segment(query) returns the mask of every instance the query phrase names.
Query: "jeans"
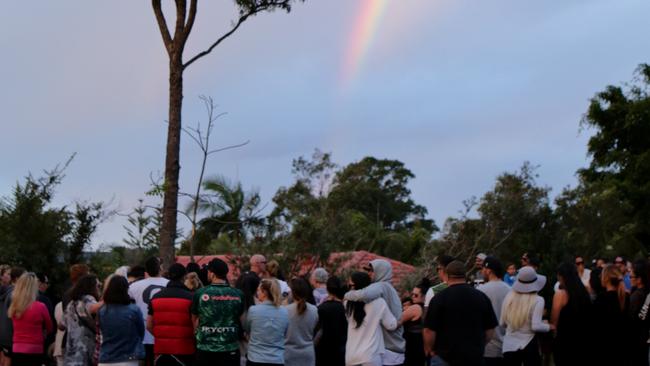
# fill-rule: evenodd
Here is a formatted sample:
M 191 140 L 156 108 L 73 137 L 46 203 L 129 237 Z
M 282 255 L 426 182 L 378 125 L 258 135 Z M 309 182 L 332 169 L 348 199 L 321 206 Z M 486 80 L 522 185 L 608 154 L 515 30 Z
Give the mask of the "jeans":
M 437 356 L 433 356 L 430 360 L 429 366 L 448 366 L 450 365 L 439 356 L 435 355 Z

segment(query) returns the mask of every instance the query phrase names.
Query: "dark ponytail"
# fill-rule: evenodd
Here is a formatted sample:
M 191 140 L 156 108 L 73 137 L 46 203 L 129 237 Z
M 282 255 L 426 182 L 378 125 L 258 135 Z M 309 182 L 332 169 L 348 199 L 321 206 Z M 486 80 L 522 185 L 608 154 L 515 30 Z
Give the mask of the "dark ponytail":
M 300 277 L 296 277 L 290 281 L 289 285 L 291 289 L 293 298 L 297 305 L 297 311 L 298 315 L 304 314 L 307 308 L 306 301 L 308 299 L 311 288 L 308 282 L 304 278 Z
M 359 328 L 361 326 L 366 315 L 364 307 L 365 303 L 361 301 L 348 301 L 346 305 L 346 313 L 348 317 L 351 316 L 354 320 L 356 325 L 355 328 Z M 351 280 L 354 285 L 354 290 L 359 290 L 364 288 L 368 286 L 371 282 L 370 278 L 368 274 L 364 272 L 356 272 L 351 275 Z

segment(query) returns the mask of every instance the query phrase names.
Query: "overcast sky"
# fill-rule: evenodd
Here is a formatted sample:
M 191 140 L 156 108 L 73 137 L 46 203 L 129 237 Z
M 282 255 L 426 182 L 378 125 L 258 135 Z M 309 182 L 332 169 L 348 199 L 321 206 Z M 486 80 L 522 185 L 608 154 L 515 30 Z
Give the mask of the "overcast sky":
M 574 171 L 587 164 L 586 145 L 590 131 L 581 131 L 579 123 L 591 97 L 607 85 L 629 81 L 637 64 L 650 61 L 650 3 L 646 0 L 583 0 L 530 2 L 517 0 L 389 0 L 364 39 L 356 39 L 364 8 L 382 0 L 309 0 L 295 5 L 291 13 L 262 14 L 249 21 L 212 54 L 189 67 L 185 73 L 184 124 L 194 125 L 206 117 L 198 95 L 211 95 L 227 115 L 219 120 L 212 145 L 223 146 L 250 140 L 249 146 L 212 156 L 207 173 L 220 174 L 259 189 L 266 206 L 280 186 L 292 184 L 291 160 L 319 149 L 333 153 L 333 159 L 341 166 L 368 156 L 401 160 L 417 175 L 410 186 L 416 201 L 426 206 L 438 225 L 461 209 L 463 199 L 489 191 L 499 173 L 516 170 L 525 160 L 539 166 L 539 183 L 553 188 L 552 196 L 576 182 Z M 0 13 L 0 123 L 0 195 L 7 195 L 18 179 L 65 161 L 71 153 L 78 153 L 56 198 L 57 205 L 79 200 L 112 201 L 112 208 L 127 214 L 149 188 L 150 174 L 162 173 L 166 140 L 167 96 L 167 59 L 149 1 L 118 0 L 104 1 L 61 0 L 42 2 L 7 1 Z M 186 59 L 204 48 L 229 27 L 236 14 L 231 1 L 203 1 L 186 53 Z M 200 161 L 199 150 L 185 137 L 182 148 L 181 189 L 190 190 L 196 180 Z M 94 238 L 94 246 L 120 242 L 125 235 L 119 216 L 104 224 Z M 349 68 L 349 57 L 355 57 L 356 67 Z

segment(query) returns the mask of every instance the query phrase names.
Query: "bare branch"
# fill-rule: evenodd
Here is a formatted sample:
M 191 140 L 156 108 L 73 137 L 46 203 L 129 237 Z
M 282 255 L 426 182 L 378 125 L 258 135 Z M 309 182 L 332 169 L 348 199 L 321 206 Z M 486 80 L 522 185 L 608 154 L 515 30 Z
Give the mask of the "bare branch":
M 175 52 L 181 52 L 186 40 L 184 37 L 185 24 L 185 20 L 187 15 L 187 11 L 186 6 L 187 5 L 186 0 L 175 0 L 176 6 L 176 21 L 175 25 L 174 40 L 173 38 L 175 48 L 172 50 Z
M 193 63 L 202 57 L 207 55 L 212 52 L 213 49 L 230 36 L 251 16 L 257 13 L 268 9 L 268 6 L 263 6 L 259 7 L 256 7 L 241 15 L 238 20 L 232 28 L 226 33 L 219 38 L 207 49 L 199 53 L 193 57 L 187 62 L 183 65 L 183 69 L 185 69 Z
M 161 35 L 162 36 L 164 45 L 169 55 L 171 55 L 172 49 L 172 39 L 168 29 L 165 17 L 161 7 L 161 0 L 152 0 L 152 5 L 156 18 Z
M 250 140 L 248 140 L 244 142 L 239 144 L 229 146 L 222 148 L 216 149 L 208 152 L 208 155 L 219 152 L 232 149 L 241 147 L 246 145 L 250 143 Z
M 187 39 L 193 27 L 196 16 L 197 10 L 198 0 L 191 0 L 189 15 L 186 23 L 184 27 L 184 31 L 183 35 L 184 39 Z
M 205 151 L 204 147 L 203 149 L 203 144 L 202 140 L 197 139 L 194 134 L 195 130 L 186 128 L 185 127 L 181 127 L 181 130 L 184 132 L 198 144 L 201 149 L 201 150 Z

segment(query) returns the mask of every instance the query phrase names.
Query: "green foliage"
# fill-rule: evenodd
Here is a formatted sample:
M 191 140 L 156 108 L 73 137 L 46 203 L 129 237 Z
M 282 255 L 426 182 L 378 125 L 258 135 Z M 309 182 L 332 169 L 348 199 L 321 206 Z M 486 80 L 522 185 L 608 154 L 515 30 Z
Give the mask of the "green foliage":
M 407 185 L 414 176 L 401 162 L 393 160 L 382 160 L 368 157 L 340 169 L 331 160 L 331 154 L 316 150 L 310 160 L 301 157 L 293 161 L 293 172 L 296 178 L 295 184 L 287 188 L 281 187 L 273 198 L 275 207 L 269 218 L 271 245 L 295 256 L 312 255 L 322 261 L 332 252 L 343 251 L 366 250 L 406 261 L 414 261 L 423 246 L 429 243 L 432 233 L 437 229 L 431 220 L 425 219 L 426 209 L 414 203 Z
M 240 182 L 232 183 L 224 177 L 219 176 L 207 179 L 203 183 L 203 193 L 200 197 L 198 203 L 198 211 L 206 215 L 198 222 L 195 240 L 195 253 L 216 253 L 211 250 L 226 250 L 234 245 L 241 246 L 245 244 L 250 235 L 259 235 L 264 229 L 264 220 L 259 214 L 259 205 L 261 200 L 259 194 L 256 190 L 245 192 Z M 180 249 L 184 253 L 189 253 L 189 242 L 185 241 Z M 195 207 L 191 205 L 187 209 L 188 213 Z M 223 235 L 227 236 L 227 246 L 224 240 Z M 220 240 L 213 245 L 214 240 Z
M 638 67 L 636 81 L 625 90 L 616 86 L 609 86 L 593 98 L 583 122 L 584 125 L 597 131 L 588 142 L 588 152 L 592 159 L 588 168 L 579 171 L 586 191 L 615 196 L 619 202 L 616 206 L 616 213 L 624 216 L 626 220 L 619 220 L 620 226 L 614 229 L 613 236 L 634 242 L 627 243 L 627 251 L 646 254 L 650 251 L 650 179 L 650 114 L 650 97 L 647 90 L 650 85 L 650 65 L 643 64 Z
M 25 178 L 24 183 L 17 183 L 11 196 L 3 197 L 0 206 L 0 242 L 2 246 L 0 253 L 0 263 L 23 266 L 30 270 L 49 274 L 55 284 L 62 284 L 66 277 L 66 270 L 69 264 L 83 261 L 82 255 L 97 227 L 104 217 L 104 205 L 100 203 L 76 203 L 73 211 L 66 206 L 53 208 L 52 203 L 55 193 L 55 189 L 62 181 L 64 177 L 63 173 L 72 158 L 61 168 L 57 167 L 44 173 L 43 177 L 35 178 L 31 174 Z
M 554 240 L 554 231 L 553 212 L 549 204 L 549 187 L 541 187 L 536 184 L 535 168 L 526 161 L 517 172 L 501 174 L 497 179 L 494 188 L 484 194 L 480 201 L 472 199 L 465 202 L 465 211 L 461 217 L 448 219 L 443 229 L 442 234 L 435 247 L 441 252 L 465 259 L 468 265 L 472 262 L 476 254 L 483 252 L 495 255 L 504 261 L 517 262 L 523 252 L 530 252 L 550 254 Z M 469 215 L 475 208 L 479 218 L 470 218 Z
M 139 198 L 138 204 L 134 209 L 132 213 L 128 215 L 127 220 L 128 225 L 124 225 L 123 228 L 126 232 L 127 237 L 123 239 L 123 243 L 126 245 L 126 249 L 130 249 L 135 257 L 131 259 L 128 263 L 135 263 L 140 262 L 150 256 L 155 254 L 158 250 L 160 239 L 160 228 L 162 220 L 162 211 L 160 207 L 154 207 L 146 206 L 143 200 Z M 124 263 L 125 258 L 121 257 L 122 261 L 117 263 Z

